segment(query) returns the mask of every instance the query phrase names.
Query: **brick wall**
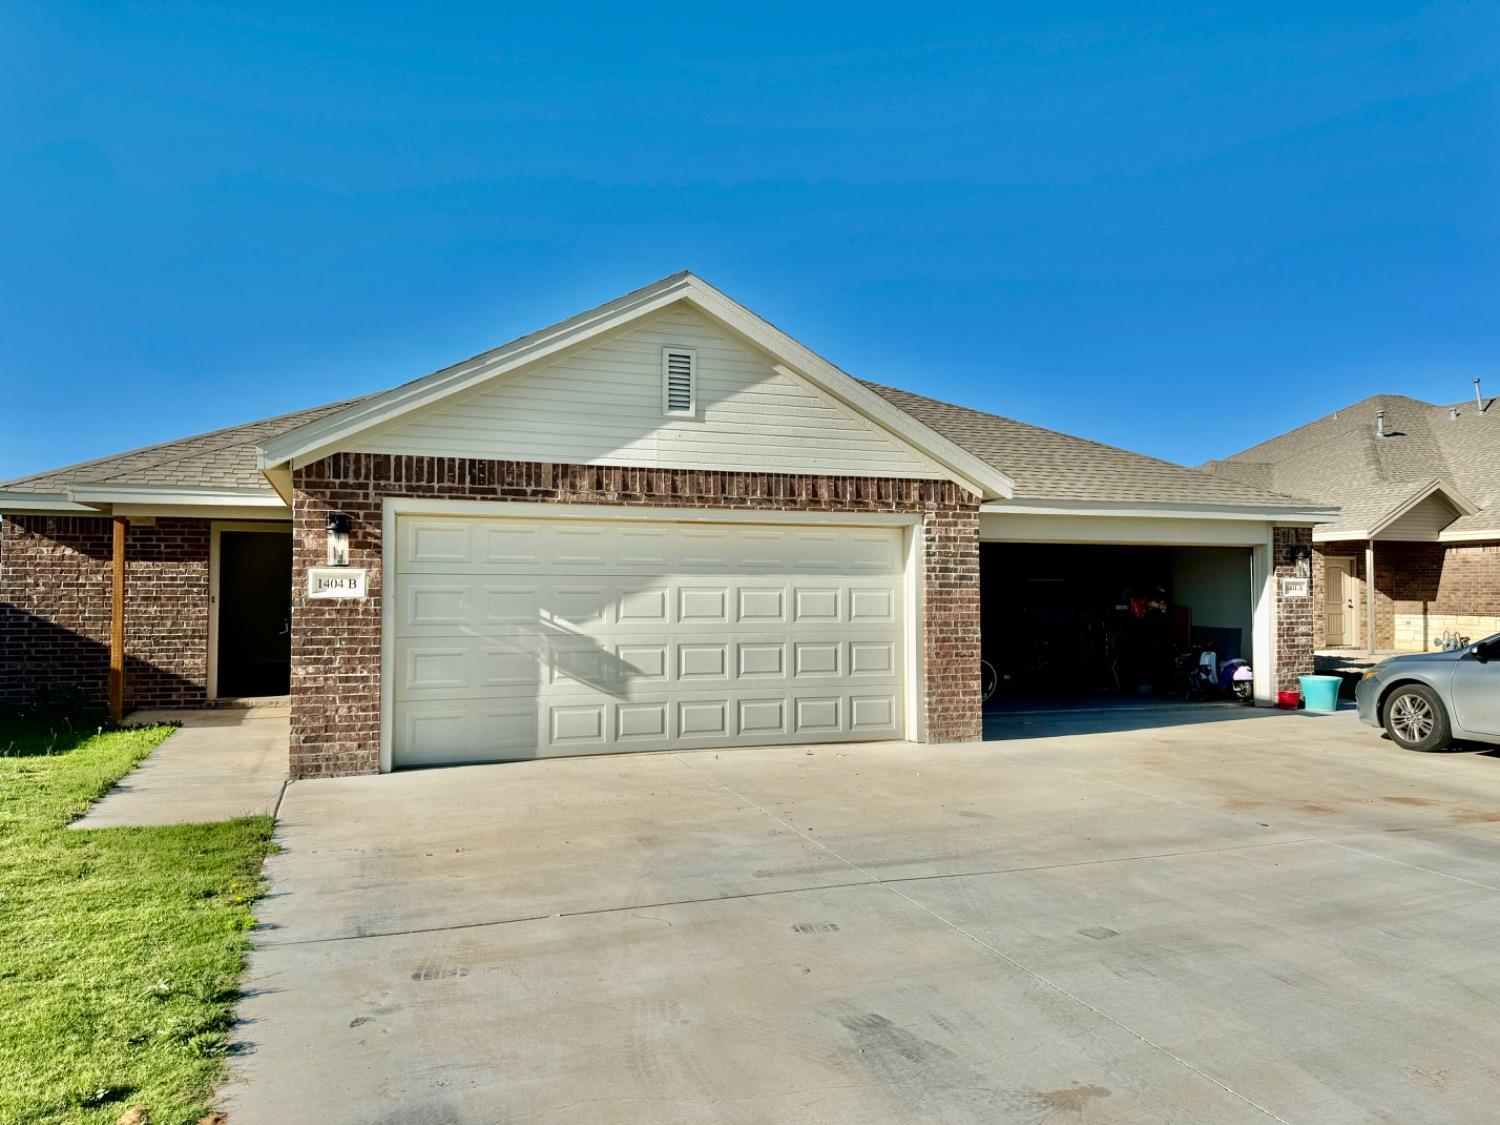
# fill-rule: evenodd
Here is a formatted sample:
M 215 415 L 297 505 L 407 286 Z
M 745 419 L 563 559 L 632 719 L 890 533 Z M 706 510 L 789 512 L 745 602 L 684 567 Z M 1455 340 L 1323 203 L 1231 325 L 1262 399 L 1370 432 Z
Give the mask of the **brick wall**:
M 1315 642 L 1316 599 L 1312 597 L 1290 598 L 1283 596 L 1281 586 L 1282 577 L 1310 577 L 1311 560 L 1300 569 L 1294 559 L 1295 552 L 1311 553 L 1311 528 L 1275 527 L 1273 531 L 1273 566 L 1275 593 L 1276 690 L 1294 690 L 1299 688 L 1298 676 L 1312 673 Z
M 1377 542 L 1375 548 L 1375 647 L 1382 650 L 1397 648 L 1398 638 L 1409 642 L 1399 647 L 1425 649 L 1457 619 L 1475 621 L 1482 630 L 1485 620 L 1500 617 L 1500 541 L 1458 544 Z M 1356 581 L 1355 611 L 1361 648 L 1365 646 L 1368 587 L 1365 577 L 1365 541 L 1319 543 L 1315 577 L 1319 613 L 1325 603 L 1325 559 L 1333 555 L 1355 559 Z M 1321 628 L 1317 640 L 1320 648 L 1324 641 Z
M 112 589 L 112 530 L 109 518 L 17 516 L 0 521 L 0 701 L 15 704 L 31 703 L 40 691 L 74 694 L 102 703 L 106 697 Z M 159 518 L 152 525 L 132 524 L 127 535 L 126 647 L 127 703 L 134 706 L 200 705 L 206 700 L 209 525 L 205 520 Z
M 980 738 L 978 530 L 978 500 L 950 482 L 602 467 L 366 454 L 337 454 L 294 472 L 294 582 L 291 770 L 296 778 L 376 772 L 379 758 L 380 703 L 382 498 L 392 496 L 762 511 L 903 512 L 922 515 L 926 678 L 925 721 L 927 739 L 938 742 Z M 321 564 L 326 557 L 325 518 L 332 511 L 351 517 L 350 564 L 369 571 L 369 597 L 363 601 L 310 601 L 305 597 L 307 567 Z

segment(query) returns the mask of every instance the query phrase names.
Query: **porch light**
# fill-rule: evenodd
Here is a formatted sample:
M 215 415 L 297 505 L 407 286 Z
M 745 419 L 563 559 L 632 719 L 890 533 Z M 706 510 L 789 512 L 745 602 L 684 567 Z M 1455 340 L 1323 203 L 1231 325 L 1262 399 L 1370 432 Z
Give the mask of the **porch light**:
M 1291 547 L 1290 554 L 1290 559 L 1299 577 L 1309 577 L 1311 572 L 1312 548 L 1304 544 L 1296 544 Z
M 331 566 L 349 566 L 348 540 L 350 527 L 350 517 L 340 513 L 329 513 L 326 518 L 327 544 L 327 564 Z

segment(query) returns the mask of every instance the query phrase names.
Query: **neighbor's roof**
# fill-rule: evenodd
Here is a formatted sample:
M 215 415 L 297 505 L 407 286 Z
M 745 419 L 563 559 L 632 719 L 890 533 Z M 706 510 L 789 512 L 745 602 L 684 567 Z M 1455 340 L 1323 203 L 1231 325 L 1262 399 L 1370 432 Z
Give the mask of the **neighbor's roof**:
M 1443 531 L 1446 536 L 1500 533 L 1500 408 L 1492 399 L 1482 414 L 1473 401 L 1453 406 L 1432 404 L 1404 396 L 1378 394 L 1223 460 L 1209 462 L 1201 468 L 1222 477 L 1298 494 L 1343 510 L 1339 520 L 1319 528 L 1319 538 L 1368 534 L 1435 484 L 1455 500 L 1478 509 L 1477 513 L 1461 515 Z M 1386 411 L 1386 437 L 1376 436 L 1377 410 Z
M 70 486 L 107 484 L 153 487 L 193 486 L 271 490 L 258 466 L 256 447 L 270 437 L 299 427 L 344 408 L 358 399 L 317 407 L 118 454 L 0 483 L 0 490 L 41 493 L 58 492 Z
M 1127 450 L 869 382 L 869 388 L 938 432 L 1004 471 L 1015 483 L 1014 501 L 1082 500 L 1115 503 L 1275 506 L 1309 506 L 1306 501 L 1226 477 L 1214 475 Z

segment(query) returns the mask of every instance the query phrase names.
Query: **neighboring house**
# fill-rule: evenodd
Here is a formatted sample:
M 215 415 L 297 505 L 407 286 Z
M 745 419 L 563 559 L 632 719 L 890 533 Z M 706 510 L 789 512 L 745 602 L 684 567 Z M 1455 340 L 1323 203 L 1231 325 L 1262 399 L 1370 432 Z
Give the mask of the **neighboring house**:
M 1341 508 L 1340 517 L 1315 529 L 1315 595 L 1321 620 L 1319 647 L 1414 651 L 1436 648 L 1445 634 L 1467 635 L 1476 640 L 1500 630 L 1500 406 L 1482 398 L 1477 380 L 1474 400 L 1446 407 L 1399 396 L 1374 396 L 1203 469 L 1233 479 Z
M 1154 544 L 1181 574 L 1179 601 L 1207 627 L 1243 622 L 1262 702 L 1312 668 L 1311 602 L 1279 579 L 1306 573 L 1313 525 L 1331 512 L 1246 484 L 853 379 L 691 274 L 680 274 L 389 392 L 28 477 L 0 487 L 0 696 L 17 702 L 60 687 L 103 696 L 112 628 L 124 630 L 125 694 L 134 705 L 190 704 L 291 691 L 293 775 L 353 774 L 421 764 L 632 750 L 889 738 L 941 742 L 979 738 L 980 601 L 997 553 L 1043 543 L 1107 570 L 1121 545 Z M 126 581 L 123 600 L 111 595 L 116 566 Z M 983 644 L 1007 644 L 1003 622 Z

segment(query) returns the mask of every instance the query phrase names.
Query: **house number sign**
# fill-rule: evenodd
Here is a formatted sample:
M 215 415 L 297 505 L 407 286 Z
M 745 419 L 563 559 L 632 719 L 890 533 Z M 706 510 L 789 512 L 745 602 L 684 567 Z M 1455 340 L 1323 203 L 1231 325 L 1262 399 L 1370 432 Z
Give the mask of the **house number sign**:
M 365 569 L 344 567 L 311 567 L 308 571 L 308 598 L 313 599 L 365 599 L 367 595 L 367 573 Z
M 1310 579 L 1305 577 L 1282 577 L 1281 582 L 1281 593 L 1284 598 L 1306 598 L 1311 596 Z

